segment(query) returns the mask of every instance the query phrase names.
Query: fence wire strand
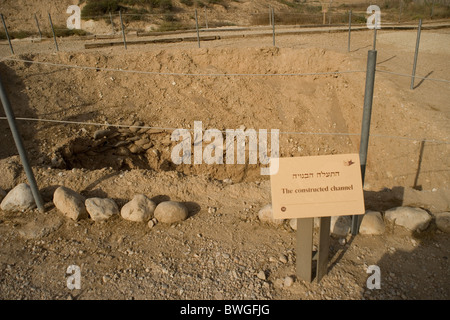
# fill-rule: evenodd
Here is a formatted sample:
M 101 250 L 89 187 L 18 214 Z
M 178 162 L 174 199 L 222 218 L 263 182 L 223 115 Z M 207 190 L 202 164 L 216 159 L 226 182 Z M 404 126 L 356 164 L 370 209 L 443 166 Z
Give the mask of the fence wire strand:
M 379 72 L 389 74 L 406 77 L 412 77 L 423 80 L 427 80 L 434 81 L 450 83 L 450 80 L 445 79 L 429 78 L 427 77 L 413 76 L 410 74 L 405 74 L 393 72 L 382 70 L 376 70 L 376 72 Z
M 88 126 L 107 127 L 143 129 L 150 130 L 150 129 L 155 130 L 174 131 L 181 128 L 165 127 L 143 126 L 116 124 L 102 123 L 86 122 L 63 120 L 44 119 L 38 118 L 32 118 L 18 117 L 14 120 L 23 121 L 28 121 L 43 122 L 63 124 L 84 125 Z M 396 136 L 377 134 L 370 134 L 371 137 L 382 138 L 388 138 L 392 139 L 413 141 L 420 142 L 428 142 L 444 144 L 450 144 L 450 142 L 441 140 L 421 138 L 414 138 L 408 137 Z M 289 132 L 281 131 L 278 133 L 285 135 L 306 135 L 329 136 L 342 136 L 346 137 L 351 136 L 360 136 L 360 133 L 347 133 L 325 132 Z M 0 120 L 7 120 L 7 117 L 0 117 Z M 189 131 L 195 131 L 192 128 L 183 129 Z M 218 130 L 223 133 L 226 133 L 226 130 Z M 201 131 L 205 131 L 205 129 Z
M 200 73 L 189 73 L 167 72 L 144 71 L 136 70 L 119 69 L 99 67 L 94 67 L 74 65 L 53 63 L 49 62 L 35 61 L 11 58 L 6 58 L 2 61 L 10 61 L 26 63 L 45 65 L 64 68 L 70 68 L 79 69 L 100 71 L 111 72 L 119 72 L 152 75 L 177 76 L 190 76 L 213 77 L 250 76 L 256 77 L 273 76 L 303 76 L 326 75 L 332 75 L 348 73 L 362 73 L 366 70 L 349 70 L 329 72 L 301 73 L 275 73 L 271 74 L 259 73 Z
M 333 75 L 353 73 L 365 73 L 367 70 L 349 70 L 325 72 L 294 73 L 249 73 L 190 73 L 168 72 L 145 71 L 137 70 L 118 69 L 101 67 L 95 67 L 74 65 L 54 63 L 50 62 L 36 61 L 5 57 L 0 60 L 0 62 L 9 61 L 44 65 L 63 68 L 68 68 L 86 70 L 91 70 L 109 72 L 118 72 L 151 75 L 171 76 L 214 77 L 237 77 L 241 76 L 246 77 L 266 77 L 264 76 L 272 77 L 291 76 L 289 77 L 298 76 L 310 76 Z M 450 80 L 444 79 L 414 76 L 414 78 L 431 81 L 450 83 Z M 377 72 L 411 78 L 413 75 L 381 70 L 375 70 Z

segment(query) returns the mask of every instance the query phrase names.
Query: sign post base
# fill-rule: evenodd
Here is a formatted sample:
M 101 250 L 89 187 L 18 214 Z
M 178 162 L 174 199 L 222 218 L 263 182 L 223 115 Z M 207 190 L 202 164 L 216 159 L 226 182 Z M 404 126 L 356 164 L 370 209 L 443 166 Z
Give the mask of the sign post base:
M 328 267 L 328 261 L 330 238 L 330 227 L 331 217 L 321 217 L 320 221 L 319 238 L 318 251 L 313 254 L 313 226 L 314 218 L 298 218 L 297 221 L 296 265 L 297 277 L 302 280 L 309 282 L 312 282 L 313 278 L 314 268 L 316 270 L 315 277 L 318 283 L 327 273 Z

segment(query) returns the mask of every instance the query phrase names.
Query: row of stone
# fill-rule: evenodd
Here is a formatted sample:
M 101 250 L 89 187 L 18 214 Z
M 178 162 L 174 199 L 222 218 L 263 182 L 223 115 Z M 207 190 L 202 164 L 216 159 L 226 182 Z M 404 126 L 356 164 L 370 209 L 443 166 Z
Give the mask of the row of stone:
M 125 204 L 120 211 L 118 206 L 113 199 L 105 198 L 86 198 L 80 194 L 66 187 L 61 186 L 56 189 L 53 195 L 53 202 L 55 206 L 62 214 L 71 219 L 76 221 L 90 217 L 93 221 L 104 221 L 120 213 L 123 219 L 131 221 L 148 223 L 151 228 L 158 222 L 170 224 L 184 220 L 188 217 L 188 210 L 186 206 L 180 202 L 170 201 L 161 202 L 158 205 L 148 197 L 142 194 L 135 195 L 132 200 Z M 7 194 L 2 190 L 0 190 L 0 208 L 4 211 L 23 211 L 35 208 L 35 202 L 30 188 L 27 184 L 23 183 L 15 187 Z
M 380 235 L 384 233 L 386 229 L 386 223 L 401 226 L 411 231 L 422 231 L 427 229 L 433 217 L 426 211 L 420 208 L 410 207 L 396 207 L 386 211 L 383 216 L 381 212 L 373 211 L 367 211 L 361 217 L 359 232 L 366 235 Z M 331 216 L 330 233 L 336 236 L 345 236 L 350 232 L 351 226 L 351 216 Z M 274 219 L 273 214 L 272 205 L 268 204 L 261 209 L 258 213 L 259 220 L 275 225 L 280 225 L 284 223 L 285 219 Z M 435 221 L 437 228 L 443 232 L 450 233 L 450 212 L 435 213 Z M 297 219 L 289 219 L 289 225 L 293 230 L 297 230 Z M 315 218 L 315 227 L 318 227 L 319 220 Z
M 53 202 L 58 210 L 66 216 L 74 220 L 83 219 L 89 217 L 95 221 L 104 221 L 115 215 L 119 214 L 119 209 L 114 200 L 107 198 L 86 198 L 67 187 L 58 187 L 54 193 Z M 397 207 L 387 210 L 384 214 L 384 220 L 381 212 L 368 211 L 361 217 L 359 233 L 369 235 L 379 235 L 384 233 L 386 228 L 386 222 L 403 227 L 412 231 L 423 231 L 428 227 L 433 217 L 423 209 L 411 207 Z M 132 200 L 125 204 L 120 211 L 120 215 L 127 220 L 139 222 L 148 222 L 150 227 L 154 226 L 157 221 L 165 223 L 173 223 L 185 220 L 188 216 L 188 209 L 181 203 L 173 201 L 165 201 L 158 205 L 142 193 L 134 196 Z M 36 207 L 30 187 L 24 183 L 18 185 L 8 193 L 0 189 L 0 208 L 4 211 L 24 211 Z M 352 219 L 348 216 L 332 216 L 331 220 L 330 233 L 337 236 L 346 236 L 350 231 Z M 272 204 L 264 206 L 258 213 L 259 220 L 276 225 L 284 224 L 284 219 L 273 219 Z M 435 222 L 438 229 L 444 232 L 450 233 L 450 212 L 435 213 Z M 297 230 L 297 219 L 290 219 L 289 224 L 292 229 Z M 315 224 L 318 228 L 318 219 L 315 219 Z

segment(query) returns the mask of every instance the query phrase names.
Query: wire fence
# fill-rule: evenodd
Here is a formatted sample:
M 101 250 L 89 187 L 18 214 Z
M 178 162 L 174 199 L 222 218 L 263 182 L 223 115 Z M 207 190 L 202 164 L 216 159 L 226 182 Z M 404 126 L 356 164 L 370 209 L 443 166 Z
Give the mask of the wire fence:
M 4 57 L 1 61 L 9 61 L 17 63 L 21 63 L 41 65 L 58 68 L 69 69 L 77 69 L 89 71 L 118 72 L 116 73 L 129 73 L 142 75 L 159 76 L 201 77 L 294 77 L 317 76 L 323 76 L 358 73 L 365 73 L 367 70 L 347 70 L 330 72 L 300 73 L 207 73 L 190 73 L 168 72 L 161 72 L 108 68 L 74 65 L 37 61 Z M 20 121 L 28 121 L 90 126 L 113 127 L 120 128 L 149 129 L 173 131 L 179 128 L 166 127 L 144 126 L 138 126 L 118 124 L 98 123 L 62 120 L 24 117 L 15 118 Z M 420 141 L 444 144 L 450 144 L 450 141 L 431 139 L 388 135 L 376 134 L 370 134 L 371 137 L 413 141 Z M 292 132 L 281 131 L 280 134 L 289 135 L 305 135 L 328 136 L 340 136 L 344 137 L 355 136 L 360 136 L 359 133 L 320 132 L 300 132 L 290 131 Z M 450 80 L 442 79 L 436 79 L 416 76 L 416 78 L 426 80 L 450 83 Z M 412 77 L 409 75 L 385 71 L 381 70 L 376 71 L 406 77 Z M 6 117 L 0 117 L 0 120 L 6 120 Z M 189 131 L 194 129 L 186 129 Z
M 55 63 L 20 59 L 5 57 L 0 60 L 1 61 L 10 61 L 24 63 L 44 65 L 62 68 L 68 68 L 99 71 L 111 72 L 130 73 L 148 75 L 174 76 L 205 77 L 281 77 L 310 76 L 336 75 L 350 73 L 365 73 L 367 70 L 346 70 L 330 72 L 319 72 L 297 73 L 190 73 L 168 72 L 143 71 L 139 70 L 116 69 L 112 68 L 96 67 L 85 66 Z M 450 80 L 417 76 L 414 76 L 414 78 L 431 81 L 450 83 Z M 394 75 L 411 78 L 411 74 L 405 74 L 381 70 L 375 70 L 378 72 Z
M 101 123 L 77 121 L 60 120 L 39 118 L 16 117 L 15 120 L 29 122 L 42 122 L 62 124 L 77 125 L 103 127 L 135 129 L 153 130 L 172 131 L 177 130 L 181 128 L 168 127 L 146 126 L 117 124 Z M 376 134 L 370 134 L 371 137 L 382 138 L 420 142 L 446 144 L 450 145 L 450 141 L 446 141 L 442 140 L 421 138 Z M 352 136 L 360 136 L 360 133 L 350 133 L 328 132 L 292 132 L 280 131 L 279 134 L 288 135 L 306 135 L 347 137 Z M 228 132 L 225 130 L 216 130 L 219 132 L 224 133 Z M 7 117 L 0 117 L 0 120 L 7 120 Z M 191 128 L 186 128 L 187 131 L 195 131 Z M 206 129 L 202 129 L 204 132 Z
M 196 73 L 162 72 L 139 70 L 118 69 L 102 67 L 95 67 L 47 62 L 4 57 L 1 61 L 8 61 L 20 63 L 44 65 L 49 67 L 74 69 L 109 72 L 131 73 L 143 75 L 158 76 L 201 77 L 293 77 L 324 76 L 355 73 L 365 73 L 367 70 L 346 70 L 330 72 L 264 73 Z M 364 13 L 339 13 L 331 11 L 324 13 L 303 14 L 288 12 L 278 12 L 274 17 L 264 13 L 258 14 L 251 14 L 249 17 L 250 25 L 273 25 L 277 23 L 281 24 L 285 23 L 291 25 L 306 25 L 309 23 L 312 25 L 331 25 L 335 24 L 350 25 L 349 32 L 351 31 L 351 26 L 366 25 L 366 18 Z M 15 120 L 24 121 L 33 121 L 76 125 L 122 127 L 142 129 L 152 129 L 172 131 L 178 128 L 142 126 L 130 126 L 119 124 L 110 124 L 72 121 L 23 117 Z M 156 14 L 122 13 L 125 22 L 138 21 L 148 22 L 160 19 L 161 21 L 172 23 L 180 20 L 180 15 L 176 16 L 172 13 L 168 14 Z M 331 136 L 340 136 L 344 137 L 353 136 L 360 136 L 360 133 L 312 132 L 291 132 L 281 131 L 280 134 L 304 135 Z M 420 138 L 375 134 L 371 134 L 370 137 L 385 138 L 413 141 L 422 141 L 446 144 L 450 144 L 449 141 Z M 378 72 L 398 76 L 443 83 L 450 83 L 450 80 L 446 79 L 432 78 L 394 72 L 383 70 L 375 70 Z M 111 13 L 106 15 L 88 16 L 82 17 L 85 19 L 103 19 L 110 22 L 114 33 L 116 28 L 121 24 L 114 21 L 120 15 Z M 65 30 L 65 28 L 60 28 L 56 27 L 51 31 Z M 41 33 L 38 19 L 36 18 L 37 27 Z M 218 24 L 211 23 L 212 19 L 209 26 L 218 26 Z M 192 17 L 188 17 L 187 21 L 192 20 Z M 190 24 L 186 29 L 193 28 Z M 5 117 L 0 117 L 1 120 L 5 120 Z M 209 23 L 205 20 L 207 28 Z

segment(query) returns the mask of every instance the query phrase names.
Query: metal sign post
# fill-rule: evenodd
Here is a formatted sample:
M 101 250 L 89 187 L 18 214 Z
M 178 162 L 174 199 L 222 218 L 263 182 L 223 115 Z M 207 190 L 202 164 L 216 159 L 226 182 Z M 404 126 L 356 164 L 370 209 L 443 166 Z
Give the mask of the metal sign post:
M 328 272 L 331 216 L 360 215 L 365 212 L 362 186 L 361 173 L 358 154 L 348 154 L 279 158 L 278 172 L 271 176 L 272 210 L 274 219 L 296 219 L 297 223 L 296 244 L 296 271 L 299 279 L 310 282 L 315 278 L 319 282 Z M 313 252 L 313 230 L 315 217 L 320 218 L 317 252 Z
M 313 273 L 314 267 L 313 263 L 316 263 L 316 272 L 315 277 L 318 283 L 327 273 L 330 238 L 330 229 L 331 217 L 321 217 L 320 220 L 319 235 L 318 252 L 313 252 L 313 224 L 314 218 L 298 218 L 297 221 L 296 257 L 296 266 L 297 276 L 301 279 L 308 282 L 312 282 L 314 275 Z

